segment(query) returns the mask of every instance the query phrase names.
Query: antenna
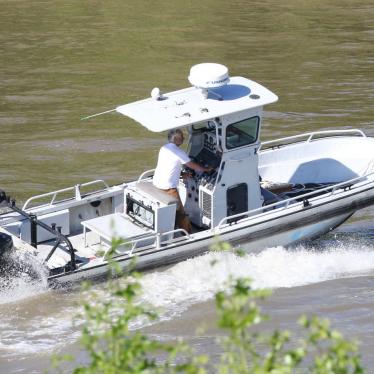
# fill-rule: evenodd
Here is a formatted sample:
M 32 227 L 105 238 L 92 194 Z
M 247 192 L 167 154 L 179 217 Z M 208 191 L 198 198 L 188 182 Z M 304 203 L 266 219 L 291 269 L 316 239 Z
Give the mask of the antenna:
M 81 118 L 82 121 L 85 120 L 98 116 L 109 113 L 116 111 L 116 109 L 111 109 L 113 110 L 110 110 L 99 113 L 91 115 Z

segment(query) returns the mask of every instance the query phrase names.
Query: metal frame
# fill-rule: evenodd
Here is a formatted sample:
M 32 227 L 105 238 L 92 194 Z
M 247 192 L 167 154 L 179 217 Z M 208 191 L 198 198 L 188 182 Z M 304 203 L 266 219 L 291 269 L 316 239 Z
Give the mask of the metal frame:
M 191 238 L 190 234 L 186 230 L 182 229 L 177 229 L 162 233 L 152 233 L 149 235 L 141 238 L 128 241 L 124 242 L 124 244 L 132 244 L 132 249 L 122 252 L 118 249 L 115 251 L 119 256 L 124 255 L 132 256 L 137 244 L 140 242 L 154 238 L 155 239 L 154 244 L 150 247 L 158 249 L 161 248 L 161 244 L 169 244 L 183 240 L 190 240 Z M 183 235 L 182 237 L 174 238 L 166 241 L 162 241 L 162 237 L 173 234 L 177 233 L 182 233 Z
M 35 248 L 37 248 L 37 226 L 41 227 L 56 236 L 56 240 L 53 247 L 43 262 L 45 263 L 51 258 L 55 251 L 61 243 L 61 242 L 65 242 L 68 248 L 70 256 L 71 270 L 76 270 L 76 264 L 75 251 L 69 239 L 64 235 L 53 227 L 53 228 L 49 226 L 36 218 L 38 217 L 34 214 L 30 214 L 19 208 L 15 204 L 15 200 L 11 200 L 8 198 L 6 203 L 7 207 L 11 209 L 24 217 L 30 221 L 31 237 L 31 245 Z
M 139 177 L 137 181 L 140 182 L 138 181 L 144 180 L 149 178 L 154 175 L 155 169 L 151 169 L 149 170 L 148 170 L 142 173 Z
M 152 233 L 146 234 L 140 238 L 135 239 L 126 241 L 124 240 L 123 244 L 132 246 L 130 250 L 121 251 L 120 249 L 116 249 L 115 252 L 118 256 L 117 257 L 125 255 L 132 256 L 134 251 L 137 249 L 136 245 L 144 241 L 149 241 L 150 239 L 154 239 L 154 243 L 146 246 L 151 248 L 148 249 L 160 249 L 162 245 L 174 243 L 183 240 L 190 240 L 191 238 L 190 234 L 186 230 L 182 229 L 175 229 L 162 233 Z M 84 226 L 83 232 L 84 236 L 84 246 L 89 247 L 93 249 L 92 245 L 101 245 L 107 248 L 103 259 L 107 260 L 107 254 L 112 246 L 102 241 L 102 238 L 108 242 L 114 238 L 105 236 L 100 233 L 94 231 L 99 237 L 99 242 L 95 244 L 87 244 L 87 229 L 93 231 L 88 227 Z M 183 236 L 162 241 L 162 237 L 182 232 Z

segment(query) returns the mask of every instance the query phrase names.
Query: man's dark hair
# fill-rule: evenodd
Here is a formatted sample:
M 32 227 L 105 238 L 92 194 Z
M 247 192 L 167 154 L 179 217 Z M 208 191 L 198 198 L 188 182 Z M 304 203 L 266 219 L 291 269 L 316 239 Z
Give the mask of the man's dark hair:
M 182 130 L 178 129 L 172 129 L 168 131 L 168 141 L 175 144 L 176 137 L 182 135 L 183 137 L 183 133 Z

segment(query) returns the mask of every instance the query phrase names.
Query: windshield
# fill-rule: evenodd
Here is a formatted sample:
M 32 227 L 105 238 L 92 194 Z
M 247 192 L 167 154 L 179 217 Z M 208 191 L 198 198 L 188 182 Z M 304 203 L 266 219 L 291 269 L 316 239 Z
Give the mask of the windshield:
M 257 140 L 259 127 L 259 122 L 260 120 L 258 116 L 237 122 L 228 126 L 226 130 L 226 149 L 232 149 L 240 147 L 254 143 Z

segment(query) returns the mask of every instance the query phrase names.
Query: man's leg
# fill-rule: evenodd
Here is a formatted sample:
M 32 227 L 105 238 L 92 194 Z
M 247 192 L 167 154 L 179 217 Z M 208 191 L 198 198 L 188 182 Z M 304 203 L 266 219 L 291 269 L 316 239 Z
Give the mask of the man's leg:
M 176 215 L 176 223 L 178 227 L 185 230 L 189 233 L 193 232 L 192 231 L 191 223 L 187 215 L 186 214 L 182 203 L 177 189 L 173 188 L 164 191 L 168 193 L 168 194 L 174 197 L 179 200 L 178 201 Z

